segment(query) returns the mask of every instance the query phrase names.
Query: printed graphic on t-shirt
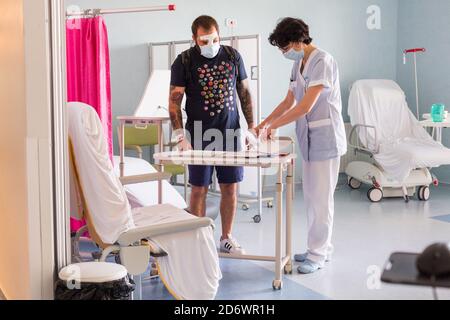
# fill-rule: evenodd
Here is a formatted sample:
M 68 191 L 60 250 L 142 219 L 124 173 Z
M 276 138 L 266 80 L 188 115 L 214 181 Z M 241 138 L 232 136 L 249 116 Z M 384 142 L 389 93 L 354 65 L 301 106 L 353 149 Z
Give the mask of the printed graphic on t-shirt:
M 210 66 L 205 64 L 197 69 L 199 78 L 198 82 L 201 87 L 201 95 L 204 100 L 204 105 L 203 109 L 212 117 L 218 115 L 226 110 L 231 111 L 235 110 L 233 83 L 234 80 L 233 67 L 229 62 L 221 61 L 219 65 Z

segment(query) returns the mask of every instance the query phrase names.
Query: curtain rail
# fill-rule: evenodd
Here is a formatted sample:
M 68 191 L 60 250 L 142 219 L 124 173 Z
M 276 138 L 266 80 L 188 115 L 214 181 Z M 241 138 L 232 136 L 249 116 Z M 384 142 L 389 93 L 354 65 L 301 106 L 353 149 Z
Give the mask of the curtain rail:
M 143 7 L 135 8 L 113 9 L 88 9 L 76 12 L 66 12 L 66 17 L 80 16 L 93 15 L 103 15 L 121 13 L 133 13 L 144 12 L 167 11 L 175 11 L 177 7 L 173 4 L 162 6 Z

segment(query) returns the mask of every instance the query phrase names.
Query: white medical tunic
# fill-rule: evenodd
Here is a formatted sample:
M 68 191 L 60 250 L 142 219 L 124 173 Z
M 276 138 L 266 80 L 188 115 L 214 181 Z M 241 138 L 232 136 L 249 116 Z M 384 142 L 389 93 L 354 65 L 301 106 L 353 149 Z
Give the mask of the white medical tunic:
M 314 49 L 304 67 L 303 73 L 301 73 L 302 60 L 294 64 L 291 77 L 290 89 L 294 94 L 297 103 L 302 100 L 308 88 L 319 85 L 323 85 L 323 89 L 316 103 L 308 114 L 297 120 L 296 125 L 296 131 L 302 155 L 305 161 L 322 161 L 336 158 L 344 155 L 347 151 L 347 146 L 345 130 L 342 115 L 342 105 L 339 78 L 339 73 L 337 64 L 334 58 L 328 53 L 320 49 Z

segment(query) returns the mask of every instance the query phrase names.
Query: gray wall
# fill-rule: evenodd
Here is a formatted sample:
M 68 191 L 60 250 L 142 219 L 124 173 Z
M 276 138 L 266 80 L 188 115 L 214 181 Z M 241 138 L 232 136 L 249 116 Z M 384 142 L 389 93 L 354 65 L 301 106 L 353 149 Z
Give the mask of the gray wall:
M 348 86 L 354 81 L 361 78 L 380 78 L 395 79 L 397 67 L 397 0 L 284 0 L 280 1 L 262 0 L 195 1 L 191 0 L 174 0 L 178 9 L 174 12 L 144 13 L 106 16 L 110 41 L 113 106 L 114 116 L 132 114 L 137 105 L 142 94 L 149 74 L 149 63 L 146 43 L 150 42 L 187 39 L 191 38 L 190 25 L 199 14 L 209 14 L 215 17 L 221 25 L 223 37 L 230 35 L 223 23 L 228 16 L 238 19 L 235 34 L 261 34 L 263 39 L 267 39 L 280 17 L 293 16 L 302 18 L 310 25 L 311 33 L 317 45 L 335 56 L 340 65 L 342 90 L 344 106 L 344 118 L 348 121 L 347 110 Z M 264 41 L 262 48 L 262 115 L 266 117 L 286 94 L 292 64 L 281 56 L 279 51 Z M 113 8 L 158 5 L 167 1 L 133 0 L 66 0 L 67 5 L 78 5 L 82 8 Z M 374 4 L 381 6 L 382 30 L 371 31 L 366 28 L 367 7 Z M 282 130 L 283 134 L 294 135 L 293 125 Z M 114 147 L 117 153 L 117 142 Z
M 450 104 L 450 1 L 446 0 L 400 0 L 399 5 L 398 31 L 397 68 L 397 81 L 406 93 L 410 107 L 415 113 L 416 107 L 415 95 L 414 74 L 411 60 L 404 66 L 401 60 L 401 53 L 405 48 L 420 47 L 425 47 L 428 52 L 418 57 L 418 73 L 419 83 L 420 113 L 429 112 L 431 105 L 435 103 L 444 103 L 449 110 Z M 435 170 L 440 180 L 450 182 L 450 170 L 447 166 Z M 448 130 L 444 130 L 443 144 L 450 147 L 450 134 Z

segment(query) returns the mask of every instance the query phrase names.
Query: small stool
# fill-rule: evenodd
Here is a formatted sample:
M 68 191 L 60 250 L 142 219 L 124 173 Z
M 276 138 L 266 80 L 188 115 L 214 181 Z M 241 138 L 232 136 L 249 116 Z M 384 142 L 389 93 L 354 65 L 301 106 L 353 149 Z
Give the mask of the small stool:
M 59 279 L 56 284 L 55 295 L 55 300 L 126 300 L 130 299 L 131 294 L 134 290 L 135 284 L 129 277 L 126 268 L 120 264 L 104 262 L 86 262 L 68 265 L 59 272 Z

